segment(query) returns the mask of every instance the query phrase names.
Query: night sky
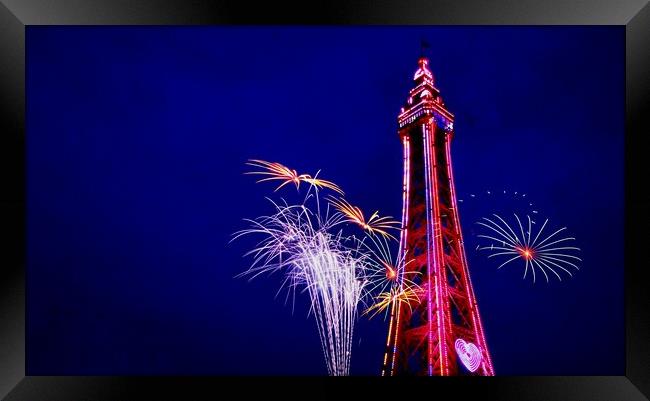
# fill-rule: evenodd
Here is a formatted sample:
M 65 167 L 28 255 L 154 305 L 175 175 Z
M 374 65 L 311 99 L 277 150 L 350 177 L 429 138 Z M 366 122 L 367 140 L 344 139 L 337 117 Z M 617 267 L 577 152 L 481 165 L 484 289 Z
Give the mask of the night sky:
M 334 181 L 344 188 L 348 200 L 367 210 L 400 217 L 402 160 L 396 118 L 412 84 L 422 38 L 429 42 L 430 65 L 447 106 L 456 115 L 452 157 L 471 275 L 497 375 L 624 375 L 623 244 L 624 27 L 251 28 L 235 27 L 27 27 L 27 375 L 148 374 L 325 375 L 326 371 L 314 320 L 307 316 L 307 297 L 299 298 L 294 313 L 282 297 L 274 298 L 282 277 L 278 275 L 251 281 L 235 277 L 251 261 L 241 256 L 254 243 L 252 238 L 228 244 L 232 233 L 246 226 L 242 219 L 272 212 L 264 195 L 297 197 L 292 187 L 272 195 L 272 185 L 254 184 L 254 177 L 243 175 L 247 158 L 269 159 Z M 523 266 L 513 264 L 496 271 L 496 263 L 475 250 L 474 221 L 500 208 L 505 214 L 519 209 L 513 193 L 526 193 L 539 214 L 576 237 L 584 263 L 574 277 L 557 282 L 522 280 Z M 388 321 L 361 319 L 356 327 L 351 374 L 379 375 Z M 502 201 L 485 196 L 487 190 L 502 195 Z

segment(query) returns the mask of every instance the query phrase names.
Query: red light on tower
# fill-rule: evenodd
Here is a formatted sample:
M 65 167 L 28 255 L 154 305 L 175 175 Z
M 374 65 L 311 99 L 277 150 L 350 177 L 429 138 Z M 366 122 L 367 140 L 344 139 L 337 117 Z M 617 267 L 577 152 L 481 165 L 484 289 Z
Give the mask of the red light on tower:
M 414 75 L 415 86 L 410 92 L 405 105 L 398 118 L 398 132 L 403 144 L 404 167 L 402 229 L 400 240 L 400 252 L 405 252 L 409 262 L 404 273 L 420 286 L 422 295 L 408 305 L 396 303 L 392 310 L 386 351 L 382 375 L 477 375 L 492 376 L 494 372 L 469 274 L 458 213 L 450 154 L 450 142 L 453 135 L 453 116 L 445 107 L 429 67 L 429 60 L 422 56 L 418 61 L 418 68 Z M 524 257 L 533 257 L 532 250 L 522 249 Z

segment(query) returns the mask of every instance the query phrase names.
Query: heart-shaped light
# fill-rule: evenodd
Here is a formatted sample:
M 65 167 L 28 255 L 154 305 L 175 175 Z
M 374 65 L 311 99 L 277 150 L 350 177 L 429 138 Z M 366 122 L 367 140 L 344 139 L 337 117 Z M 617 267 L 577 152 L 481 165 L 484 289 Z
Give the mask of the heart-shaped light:
M 457 339 L 455 342 L 455 347 L 457 354 L 461 361 L 467 369 L 471 372 L 476 371 L 480 365 L 482 357 L 481 353 L 477 346 L 470 342 L 467 342 L 462 339 Z

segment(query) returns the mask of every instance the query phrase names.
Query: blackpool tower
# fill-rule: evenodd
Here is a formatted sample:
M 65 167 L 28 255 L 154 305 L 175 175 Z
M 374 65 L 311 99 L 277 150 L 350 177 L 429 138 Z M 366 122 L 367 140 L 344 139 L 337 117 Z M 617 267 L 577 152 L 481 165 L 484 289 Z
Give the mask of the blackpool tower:
M 420 57 L 414 79 L 414 86 L 398 118 L 398 133 L 403 145 L 403 203 L 400 251 L 407 261 L 403 276 L 417 284 L 417 301 L 393 303 L 386 350 L 383 362 L 382 375 L 427 375 L 431 376 L 474 375 L 493 376 L 494 371 L 485 338 L 475 295 L 470 279 L 458 212 L 450 153 L 450 143 L 454 135 L 453 116 L 446 108 L 428 65 L 428 58 Z

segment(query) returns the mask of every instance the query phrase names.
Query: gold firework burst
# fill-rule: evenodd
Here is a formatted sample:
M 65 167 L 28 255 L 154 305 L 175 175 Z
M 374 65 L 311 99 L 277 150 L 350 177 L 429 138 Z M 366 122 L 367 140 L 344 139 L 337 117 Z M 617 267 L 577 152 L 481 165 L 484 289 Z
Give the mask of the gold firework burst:
M 308 174 L 299 174 L 296 170 L 288 168 L 280 163 L 254 159 L 251 159 L 245 164 L 262 169 L 261 171 L 255 171 L 244 173 L 247 174 L 262 175 L 267 177 L 257 181 L 257 183 L 268 181 L 282 181 L 275 190 L 276 191 L 288 184 L 294 184 L 298 189 L 301 182 L 305 182 L 317 188 L 327 188 L 343 195 L 343 191 L 334 183 L 330 181 L 318 178 L 317 175 L 313 177 Z
M 410 307 L 412 302 L 419 302 L 418 289 L 420 287 L 415 287 L 403 285 L 403 288 L 393 288 L 389 291 L 380 293 L 376 298 L 377 302 L 363 312 L 364 315 L 371 313 L 370 318 L 382 312 L 386 312 L 394 306 L 400 303 L 404 303 Z
M 359 207 L 351 205 L 348 201 L 342 198 L 338 198 L 330 197 L 328 200 L 337 210 L 343 214 L 346 220 L 355 224 L 356 224 L 364 230 L 371 234 L 376 233 L 389 238 L 396 239 L 393 235 L 388 232 L 389 229 L 398 229 L 399 222 L 395 220 L 390 216 L 380 217 L 378 211 L 376 211 L 366 220 L 362 211 Z

